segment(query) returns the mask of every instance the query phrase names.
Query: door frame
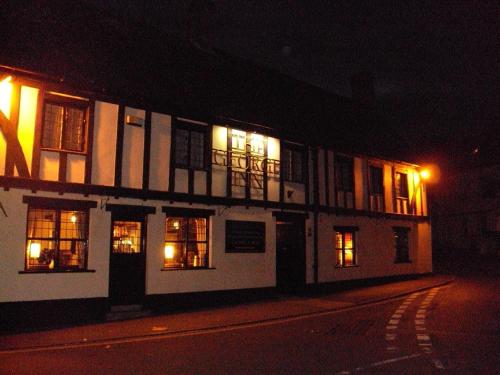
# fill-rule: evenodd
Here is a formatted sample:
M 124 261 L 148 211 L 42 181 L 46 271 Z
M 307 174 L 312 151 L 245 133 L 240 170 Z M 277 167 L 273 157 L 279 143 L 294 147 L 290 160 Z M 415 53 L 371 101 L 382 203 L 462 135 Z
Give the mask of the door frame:
M 135 221 L 141 223 L 141 255 L 142 271 L 144 279 L 142 281 L 144 286 L 140 295 L 139 296 L 139 301 L 135 301 L 132 303 L 142 302 L 146 294 L 147 260 L 147 214 L 156 214 L 156 208 L 148 206 L 120 205 L 112 204 L 106 204 L 106 210 L 111 212 L 109 247 L 108 284 L 108 298 L 112 304 L 123 304 L 126 299 L 111 295 L 112 271 L 111 273 L 113 250 L 113 225 L 115 221 Z

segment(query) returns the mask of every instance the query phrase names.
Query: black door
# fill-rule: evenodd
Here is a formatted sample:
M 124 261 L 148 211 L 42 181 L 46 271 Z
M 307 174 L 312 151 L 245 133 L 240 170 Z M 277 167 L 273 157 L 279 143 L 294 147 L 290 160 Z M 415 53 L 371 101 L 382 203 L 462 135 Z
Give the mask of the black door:
M 134 304 L 141 303 L 145 294 L 145 259 L 146 217 L 141 215 L 134 215 L 112 214 L 112 235 L 110 261 L 109 288 L 109 296 L 113 304 Z
M 276 228 L 276 283 L 277 289 L 283 292 L 299 292 L 303 290 L 305 286 L 305 250 L 304 227 L 304 220 L 297 219 L 288 221 L 277 221 Z

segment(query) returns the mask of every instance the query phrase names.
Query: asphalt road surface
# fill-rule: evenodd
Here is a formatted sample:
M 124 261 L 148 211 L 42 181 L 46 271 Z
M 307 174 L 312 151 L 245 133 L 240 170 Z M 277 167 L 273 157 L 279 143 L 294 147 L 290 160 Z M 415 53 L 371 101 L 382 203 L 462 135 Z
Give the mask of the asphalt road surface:
M 0 352 L 0 374 L 242 374 L 352 374 L 356 373 L 415 374 L 451 373 L 456 374 L 500 374 L 500 316 L 499 277 L 461 277 L 451 284 L 412 294 L 403 298 L 332 313 L 322 313 L 312 316 L 183 334 L 138 338 L 119 342 L 92 344 L 69 348 L 52 348 L 13 352 Z

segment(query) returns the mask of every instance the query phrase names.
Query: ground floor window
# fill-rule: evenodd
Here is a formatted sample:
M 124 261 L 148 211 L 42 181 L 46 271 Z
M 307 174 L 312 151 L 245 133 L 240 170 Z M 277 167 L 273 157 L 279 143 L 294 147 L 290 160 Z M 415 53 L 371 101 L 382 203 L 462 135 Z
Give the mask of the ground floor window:
M 27 229 L 26 241 L 27 245 L 25 269 L 28 271 L 33 271 L 40 270 L 44 271 L 59 270 L 81 270 L 86 269 L 87 265 L 88 247 L 88 210 L 80 210 L 48 209 L 29 206 L 28 210 Z
M 207 268 L 209 263 L 208 242 L 208 223 L 209 219 L 206 217 L 195 217 L 167 216 L 166 221 L 164 257 L 164 268 L 178 268 L 182 269 L 195 268 Z
M 336 267 L 346 267 L 353 266 L 357 265 L 357 255 L 355 235 L 357 227 L 340 227 L 334 226 L 335 234 L 335 241 L 336 263 Z
M 403 263 L 410 262 L 409 251 L 409 228 L 405 227 L 393 227 L 393 231 L 395 247 L 396 252 L 395 261 L 397 263 Z

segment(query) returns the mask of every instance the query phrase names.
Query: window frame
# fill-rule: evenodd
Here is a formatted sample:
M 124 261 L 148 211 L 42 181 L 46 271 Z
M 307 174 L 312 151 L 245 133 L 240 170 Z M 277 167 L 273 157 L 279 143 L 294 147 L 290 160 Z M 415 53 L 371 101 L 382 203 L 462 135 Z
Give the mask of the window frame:
M 334 181 L 335 201 L 336 207 L 347 209 L 356 209 L 355 196 L 355 182 L 354 159 L 353 157 L 341 154 L 336 154 L 334 157 Z M 342 177 L 343 175 L 341 166 L 346 166 L 350 172 L 349 181 L 349 190 L 344 188 L 348 185 L 343 183 L 344 182 Z
M 196 124 L 176 119 L 173 126 L 173 137 L 172 141 L 175 146 L 172 155 L 174 168 L 203 171 L 207 171 L 208 169 L 207 145 L 208 139 L 208 130 L 206 126 Z M 202 165 L 200 166 L 193 166 L 192 157 L 192 133 L 200 133 L 203 137 L 203 144 L 201 149 Z M 178 145 L 177 138 L 179 130 L 188 132 L 188 143 L 186 153 L 187 153 L 186 158 L 187 162 L 186 164 L 179 162 L 177 155 L 179 150 L 177 146 Z
M 409 186 L 408 173 L 406 172 L 400 171 L 396 171 L 395 174 L 395 183 L 394 181 L 395 187 L 395 197 L 398 199 L 404 199 L 408 200 L 409 198 Z M 404 174 L 406 182 L 406 187 L 405 189 L 401 189 L 401 178 L 398 182 L 397 175 L 403 176 Z M 400 194 L 401 190 L 405 190 L 406 191 L 406 195 L 402 195 Z
M 89 127 L 89 101 L 82 98 L 80 99 L 60 95 L 56 94 L 46 93 L 43 102 L 40 142 L 40 149 L 44 151 L 51 151 L 83 155 L 87 153 L 88 149 Z M 47 113 L 47 105 L 55 105 L 63 108 L 63 122 L 59 137 L 59 147 L 44 146 L 44 141 L 47 124 L 46 125 Z M 67 130 L 67 113 L 68 109 L 76 109 L 82 111 L 82 136 L 81 149 L 79 150 L 64 147 L 64 136 Z
M 410 234 L 411 228 L 407 227 L 400 227 L 396 226 L 392 228 L 393 230 L 393 234 L 395 250 L 395 258 L 394 263 L 412 263 L 410 255 Z M 402 234 L 400 233 L 404 233 L 406 237 L 406 246 L 402 246 L 401 241 L 400 243 L 398 237 Z M 404 250 L 404 253 L 401 251 Z
M 283 181 L 288 182 L 304 184 L 305 180 L 305 151 L 303 147 L 290 145 L 291 144 L 285 144 L 283 147 L 282 157 L 280 162 L 280 166 L 281 172 L 283 176 Z M 286 157 L 286 152 L 290 152 L 290 170 L 288 170 L 288 165 Z M 300 176 L 298 176 L 297 160 L 300 160 L 301 165 L 300 172 Z
M 47 198 L 28 196 L 23 196 L 23 203 L 27 203 L 26 216 L 26 227 L 24 253 L 24 271 L 19 271 L 22 273 L 49 273 L 72 272 L 95 272 L 88 269 L 89 247 L 90 223 L 90 208 L 97 208 L 97 202 L 93 201 L 87 201 Z M 30 209 L 39 210 L 54 211 L 55 215 L 54 228 L 54 235 L 51 237 L 40 237 L 29 236 L 29 215 Z M 55 245 L 53 260 L 55 260 L 53 268 L 50 268 L 50 264 L 45 267 L 29 268 L 29 263 L 28 246 L 32 240 L 47 241 L 53 241 Z M 61 237 L 61 219 L 62 211 L 74 211 L 84 214 L 83 237 L 78 239 Z M 83 266 L 60 266 L 60 243 L 65 241 L 73 241 L 82 242 L 84 247 L 83 254 Z
M 348 226 L 334 226 L 334 244 L 336 268 L 345 268 L 358 267 L 359 265 L 358 259 L 357 238 L 356 234 L 360 227 Z M 350 233 L 352 237 L 352 264 L 346 266 L 345 249 L 346 251 L 345 240 L 345 233 Z M 342 247 L 340 248 L 337 247 L 337 234 L 341 234 L 342 238 Z M 341 261 L 339 264 L 337 255 L 338 251 L 341 251 Z
M 167 242 L 180 243 L 184 244 L 183 249 L 183 257 L 184 261 L 182 266 L 166 266 L 166 257 L 164 253 L 163 260 L 162 270 L 166 271 L 181 270 L 197 270 L 210 269 L 210 222 L 210 216 L 216 215 L 214 210 L 198 209 L 189 209 L 169 207 L 163 207 L 162 211 L 165 213 L 164 226 L 164 239 L 163 243 L 166 247 Z M 167 240 L 167 222 L 168 218 L 179 218 L 187 221 L 186 222 L 184 237 L 182 241 L 175 241 Z M 205 243 L 205 264 L 202 266 L 189 265 L 187 255 L 186 255 L 188 243 Z M 189 219 L 206 219 L 205 228 L 205 241 L 197 241 L 189 240 Z

